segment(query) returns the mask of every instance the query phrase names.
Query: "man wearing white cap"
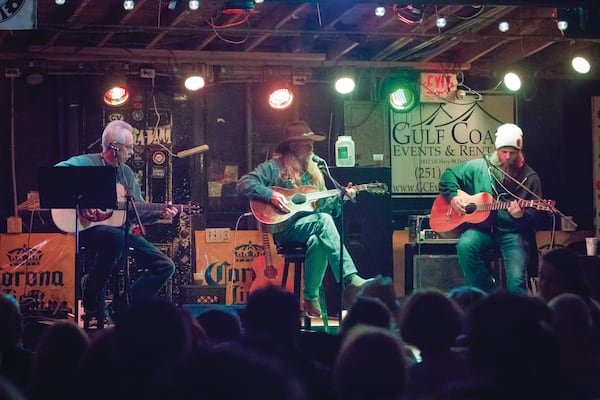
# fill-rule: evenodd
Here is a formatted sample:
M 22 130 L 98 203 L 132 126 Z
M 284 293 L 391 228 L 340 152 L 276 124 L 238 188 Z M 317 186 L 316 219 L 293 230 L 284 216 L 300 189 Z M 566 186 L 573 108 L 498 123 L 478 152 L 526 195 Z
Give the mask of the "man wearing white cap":
M 529 263 L 537 265 L 537 248 L 535 240 L 535 217 L 536 211 L 532 208 L 522 208 L 516 200 L 521 199 L 529 200 L 542 197 L 541 181 L 537 173 L 525 163 L 522 151 L 523 143 L 523 132 L 516 124 L 504 124 L 497 129 L 495 143 L 496 150 L 493 154 L 461 163 L 445 170 L 440 178 L 439 187 L 441 196 L 448 200 L 453 211 L 460 216 L 468 212 L 468 202 L 459 190 L 469 195 L 476 195 L 483 192 L 491 194 L 497 201 L 508 202 L 508 208 L 492 212 L 487 220 L 481 224 L 471 225 L 461 234 L 457 244 L 458 261 L 468 283 L 489 293 L 495 288 L 495 281 L 484 261 L 487 251 L 492 248 L 500 249 L 504 262 L 507 288 L 510 292 L 526 294 L 526 273 Z

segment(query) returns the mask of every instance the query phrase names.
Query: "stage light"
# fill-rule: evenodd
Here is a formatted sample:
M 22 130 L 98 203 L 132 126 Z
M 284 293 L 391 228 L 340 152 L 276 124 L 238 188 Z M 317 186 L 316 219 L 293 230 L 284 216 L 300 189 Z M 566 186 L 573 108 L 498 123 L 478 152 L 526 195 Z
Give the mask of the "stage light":
M 123 8 L 128 11 L 133 9 L 135 5 L 134 0 L 124 0 L 123 3 Z
M 557 28 L 562 32 L 566 31 L 567 30 L 569 25 L 567 20 L 558 20 L 557 23 Z
M 385 6 L 381 5 L 378 6 L 377 5 L 374 12 L 377 17 L 381 17 L 385 16 L 386 12 Z
M 585 58 L 581 56 L 576 56 L 572 58 L 571 64 L 572 66 L 575 71 L 581 74 L 585 74 L 589 72 L 591 68 L 589 61 Z
M 55 4 L 58 5 L 64 5 L 66 0 L 55 0 Z
M 503 33 L 508 31 L 510 28 L 510 26 L 508 22 L 506 21 L 501 21 L 498 25 L 498 30 Z
M 382 94 L 387 100 L 393 111 L 402 113 L 411 111 L 418 103 L 418 91 L 416 85 L 418 81 L 418 76 L 413 76 L 409 74 L 407 74 L 400 76 L 394 76 L 385 80 L 382 85 Z
M 200 1 L 198 0 L 190 0 L 188 3 L 188 8 L 193 11 L 198 10 L 198 9 L 200 5 Z
M 127 85 L 127 81 L 125 76 L 120 74 L 110 74 L 106 79 L 106 83 L 104 87 L 103 99 L 105 104 L 112 107 L 116 107 L 124 105 L 128 101 L 130 94 L 129 89 Z
M 186 88 L 187 89 L 191 91 L 196 91 L 203 88 L 205 85 L 205 79 L 201 76 L 197 75 L 193 75 L 188 77 L 187 77 L 184 83 L 184 84 Z
M 503 80 L 506 87 L 511 91 L 518 91 L 521 87 L 521 80 L 519 76 L 515 73 L 514 72 L 510 72 L 506 74 L 505 75 Z
M 278 110 L 284 110 L 289 108 L 293 104 L 294 98 L 294 93 L 291 87 L 287 84 L 277 84 L 273 85 L 268 93 L 268 103 L 271 108 Z
M 447 23 L 447 21 L 445 17 L 443 16 L 439 16 L 436 20 L 436 26 L 441 29 L 446 27 Z
M 404 5 L 399 5 L 395 4 L 393 8 L 399 20 L 407 24 L 423 23 L 423 17 L 425 5 L 416 5 L 412 4 Z
M 353 78 L 349 76 L 346 75 L 338 78 L 335 83 L 335 88 L 338 93 L 343 94 L 347 94 L 352 92 L 355 88 L 355 82 Z

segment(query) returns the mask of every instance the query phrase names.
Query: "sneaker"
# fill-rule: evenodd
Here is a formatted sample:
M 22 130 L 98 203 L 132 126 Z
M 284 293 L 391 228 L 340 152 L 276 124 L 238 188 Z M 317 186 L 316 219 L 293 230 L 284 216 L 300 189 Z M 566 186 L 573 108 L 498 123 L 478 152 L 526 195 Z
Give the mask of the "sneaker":
M 321 318 L 321 310 L 317 300 L 305 300 L 304 303 L 304 307 L 305 315 L 309 317 L 310 318 Z

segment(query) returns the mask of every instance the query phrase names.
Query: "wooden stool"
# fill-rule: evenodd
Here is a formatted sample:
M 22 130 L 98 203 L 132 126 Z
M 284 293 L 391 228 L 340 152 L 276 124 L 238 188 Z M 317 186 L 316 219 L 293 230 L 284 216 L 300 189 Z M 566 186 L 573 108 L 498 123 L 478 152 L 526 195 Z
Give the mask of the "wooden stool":
M 294 292 L 300 304 L 302 299 L 301 293 L 302 287 L 303 266 L 304 266 L 306 254 L 306 245 L 303 243 L 295 243 L 292 242 L 281 245 L 277 245 L 277 253 L 284 257 L 284 269 L 282 275 L 282 287 L 286 288 L 290 265 L 293 265 L 294 269 Z M 319 301 L 321 309 L 321 314 L 323 322 L 324 331 L 328 333 L 329 331 L 327 308 L 324 288 L 322 283 L 319 289 Z M 310 330 L 311 328 L 311 320 L 305 313 L 304 318 L 304 328 Z

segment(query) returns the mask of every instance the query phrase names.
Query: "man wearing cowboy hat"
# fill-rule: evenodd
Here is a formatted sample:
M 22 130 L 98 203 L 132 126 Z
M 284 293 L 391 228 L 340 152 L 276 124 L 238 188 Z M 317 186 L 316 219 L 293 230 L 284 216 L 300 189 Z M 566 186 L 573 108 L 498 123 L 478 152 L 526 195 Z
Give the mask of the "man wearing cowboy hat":
M 507 288 L 511 293 L 526 294 L 526 274 L 528 270 L 537 272 L 537 247 L 535 239 L 535 208 L 522 208 L 516 199 L 541 199 L 541 180 L 537 173 L 526 164 L 522 151 L 523 141 L 523 131 L 515 124 L 504 124 L 497 128 L 495 143 L 496 150 L 492 155 L 466 161 L 448 169 L 441 175 L 439 183 L 440 194 L 448 200 L 454 212 L 460 215 L 465 215 L 467 203 L 456 191 L 461 190 L 469 195 L 475 195 L 482 192 L 490 193 L 500 201 L 509 202 L 508 209 L 501 209 L 492 213 L 486 222 L 470 227 L 462 233 L 457 243 L 458 261 L 468 283 L 487 292 L 493 291 L 495 282 L 484 262 L 484 256 L 487 250 L 497 247 L 501 251 L 506 276 Z
M 318 318 L 321 314 L 318 299 L 318 291 L 324 277 L 328 263 L 332 267 L 332 272 L 337 282 L 340 278 L 339 273 L 340 257 L 342 258 L 342 278 L 346 289 L 356 290 L 367 281 L 357 275 L 357 269 L 345 246 L 340 256 L 340 236 L 332 216 L 338 212 L 342 202 L 338 195 L 321 201 L 314 213 L 303 216 L 295 220 L 281 232 L 273 233 L 275 243 L 300 242 L 307 245 L 305 264 L 304 283 L 304 309 L 308 317 Z M 272 186 L 293 189 L 306 185 L 313 185 L 320 191 L 325 190 L 324 176 L 313 159 L 313 142 L 325 140 L 324 136 L 315 134 L 305 121 L 293 121 L 284 126 L 284 140 L 277 146 L 271 159 L 260 164 L 252 171 L 241 177 L 236 185 L 238 193 L 252 199 L 259 199 L 269 203 L 278 210 L 289 211 L 288 200 L 285 195 L 271 188 Z M 355 196 L 355 191 L 349 187 L 347 195 Z

